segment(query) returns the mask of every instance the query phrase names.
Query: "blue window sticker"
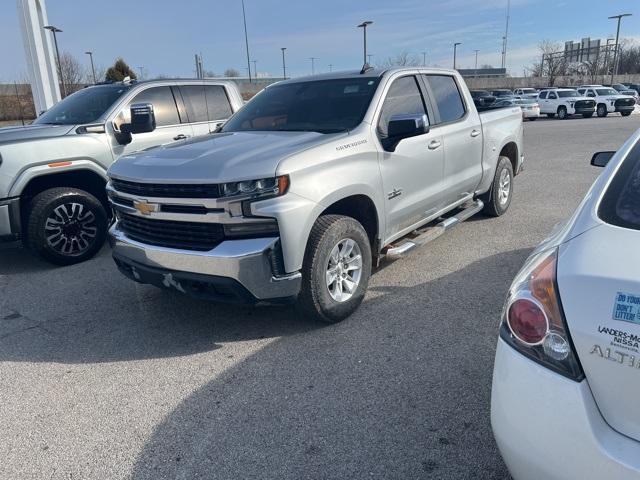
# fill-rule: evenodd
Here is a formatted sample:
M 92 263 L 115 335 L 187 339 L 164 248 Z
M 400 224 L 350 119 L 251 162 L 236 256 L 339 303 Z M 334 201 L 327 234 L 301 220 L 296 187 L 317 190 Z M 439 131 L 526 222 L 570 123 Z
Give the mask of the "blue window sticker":
M 614 303 L 613 320 L 623 321 L 638 324 L 640 324 L 640 295 L 618 292 Z

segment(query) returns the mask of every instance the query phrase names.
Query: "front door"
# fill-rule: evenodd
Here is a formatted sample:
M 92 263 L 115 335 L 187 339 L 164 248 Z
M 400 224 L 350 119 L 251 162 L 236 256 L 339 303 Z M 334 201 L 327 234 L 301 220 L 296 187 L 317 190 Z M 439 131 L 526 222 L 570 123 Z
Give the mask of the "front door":
M 441 135 L 430 132 L 422 135 L 402 140 L 393 152 L 382 150 L 380 163 L 385 197 L 387 223 L 386 240 L 390 241 L 410 231 L 410 227 L 425 218 L 436 213 L 441 206 L 441 192 L 443 177 L 444 155 L 444 147 Z M 385 138 L 388 131 L 388 123 L 392 116 L 404 114 L 425 114 L 429 116 L 422 90 L 415 76 L 404 76 L 394 80 L 387 92 L 377 123 L 377 133 L 380 138 Z

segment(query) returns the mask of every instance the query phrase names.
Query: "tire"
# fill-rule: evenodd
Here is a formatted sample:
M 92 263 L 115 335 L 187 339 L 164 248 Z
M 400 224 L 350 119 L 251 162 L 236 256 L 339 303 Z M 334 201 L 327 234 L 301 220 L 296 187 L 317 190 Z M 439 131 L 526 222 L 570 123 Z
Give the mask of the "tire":
M 608 114 L 607 108 L 606 105 L 602 104 L 598 104 L 597 106 L 596 113 L 598 117 L 603 118 L 607 116 Z
M 567 119 L 568 117 L 567 111 L 565 107 L 561 106 L 562 107 L 559 107 L 557 112 L 558 118 L 558 119 L 563 120 Z
M 107 231 L 107 215 L 103 206 L 93 195 L 82 190 L 71 188 L 54 188 L 43 191 L 32 200 L 26 226 L 26 239 L 25 244 L 33 251 L 49 262 L 59 265 L 69 265 L 78 263 L 88 260 L 98 252 L 104 243 Z
M 589 113 L 584 113 L 582 114 L 583 118 L 592 118 L 593 116 L 593 112 Z
M 630 116 L 631 114 L 631 112 L 620 112 L 623 117 Z
M 302 271 L 302 286 L 298 301 L 298 308 L 303 314 L 312 319 L 326 323 L 336 323 L 345 319 L 357 309 L 363 300 L 371 273 L 372 259 L 370 242 L 366 232 L 361 224 L 353 218 L 339 215 L 322 215 L 315 223 L 310 234 L 305 254 Z M 343 258 L 351 265 L 360 265 L 359 269 L 345 271 L 342 266 L 348 263 L 334 262 L 348 251 L 352 252 Z M 349 284 L 339 279 L 343 274 L 356 285 L 351 293 L 343 289 Z M 332 269 L 336 276 L 333 283 L 328 285 L 329 273 Z M 355 258 L 359 255 L 359 263 Z M 356 280 L 356 272 L 360 273 Z
M 555 113 L 548 113 L 546 114 L 548 118 L 553 118 L 555 117 Z
M 498 162 L 492 185 L 489 191 L 480 197 L 484 203 L 484 207 L 483 211 L 487 216 L 498 217 L 506 213 L 510 205 L 513 195 L 513 177 L 514 179 L 513 168 L 510 159 L 504 156 L 500 156 Z M 508 181 L 506 187 L 507 188 L 506 197 L 504 195 L 504 185 L 506 178 Z

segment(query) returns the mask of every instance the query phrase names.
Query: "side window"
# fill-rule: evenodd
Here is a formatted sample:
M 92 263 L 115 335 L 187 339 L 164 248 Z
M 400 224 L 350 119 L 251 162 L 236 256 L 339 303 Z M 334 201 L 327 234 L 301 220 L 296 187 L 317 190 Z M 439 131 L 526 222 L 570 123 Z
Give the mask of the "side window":
M 387 95 L 383 104 L 377 128 L 379 133 L 382 137 L 386 137 L 388 133 L 388 123 L 392 116 L 403 114 L 426 114 L 426 108 L 418 85 L 417 80 L 414 76 L 406 76 L 395 80 L 388 91 Z
M 587 91 L 587 96 L 592 97 L 596 97 L 596 95 L 595 91 L 590 89 L 590 90 Z
M 426 78 L 430 86 L 440 114 L 440 121 L 443 123 L 451 122 L 460 119 L 465 115 L 465 107 L 459 90 L 453 77 L 445 75 L 427 75 Z
M 228 96 L 224 87 L 219 85 L 210 85 L 205 86 L 206 98 L 206 102 L 208 110 L 208 116 L 210 120 L 221 120 L 229 118 L 233 113 Z
M 550 99 L 557 99 L 557 96 L 555 92 L 549 92 L 548 97 Z
M 170 87 L 166 86 L 161 87 L 153 87 L 139 93 L 123 110 L 114 121 L 118 128 L 124 123 L 128 123 L 131 121 L 130 116 L 130 108 L 131 104 L 140 103 L 152 103 L 156 119 L 157 127 L 180 124 L 180 120 L 175 100 Z
M 204 85 L 181 85 L 180 89 L 187 113 L 188 118 L 190 123 L 203 122 L 208 120 L 205 98 Z
M 547 93 L 548 92 L 544 91 L 540 93 L 539 96 L 540 99 L 546 99 L 547 97 Z

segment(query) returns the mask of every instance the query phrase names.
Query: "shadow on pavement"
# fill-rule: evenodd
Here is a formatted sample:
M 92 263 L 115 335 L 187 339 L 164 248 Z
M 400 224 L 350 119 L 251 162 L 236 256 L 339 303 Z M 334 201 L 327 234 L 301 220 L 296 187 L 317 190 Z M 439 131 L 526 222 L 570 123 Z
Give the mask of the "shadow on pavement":
M 299 331 L 272 343 L 209 383 L 187 399 L 158 426 L 139 457 L 132 474 L 133 479 L 183 478 L 232 479 L 345 479 L 349 478 L 406 479 L 430 478 L 445 479 L 508 479 L 490 432 L 489 409 L 491 377 L 500 313 L 509 284 L 526 257 L 528 250 L 517 250 L 482 259 L 460 270 L 426 283 L 410 287 L 372 285 L 372 293 L 358 312 L 343 323 L 316 330 Z M 247 320 L 241 317 L 238 328 L 245 330 Z M 277 319 L 281 331 L 289 320 Z

